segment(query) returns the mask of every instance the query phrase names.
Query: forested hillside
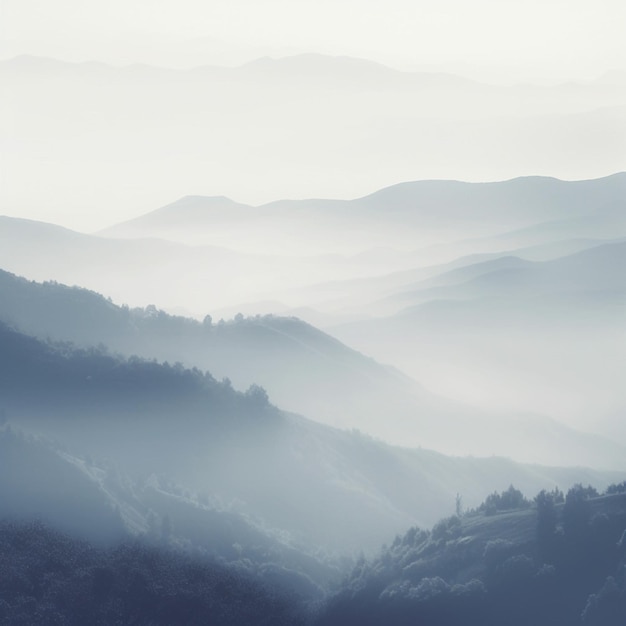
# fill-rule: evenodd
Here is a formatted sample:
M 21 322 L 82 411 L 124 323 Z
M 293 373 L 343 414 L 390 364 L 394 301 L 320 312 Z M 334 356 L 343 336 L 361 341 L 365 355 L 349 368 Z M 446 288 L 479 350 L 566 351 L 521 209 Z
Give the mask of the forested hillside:
M 565 496 L 561 491 L 540 492 L 531 503 L 515 488 L 490 496 L 478 510 L 441 520 L 430 531 L 412 528 L 383 549 L 377 559 L 360 561 L 317 623 L 326 626 L 344 626 L 392 624 L 397 625 L 461 626 L 466 624 L 486 626 L 510 625 L 515 626 L 622 626 L 626 621 L 626 482 L 610 487 L 603 497 L 592 487 L 574 486 Z
M 263 389 L 254 385 L 246 393 L 235 391 L 229 382 L 218 382 L 208 373 L 150 361 L 115 357 L 100 349 L 75 349 L 66 344 L 47 344 L 2 326 L 0 332 L 0 409 L 13 427 L 45 436 L 65 446 L 74 457 L 102 459 L 142 483 L 154 472 L 196 494 L 207 494 L 226 503 L 236 502 L 238 510 L 260 521 L 264 527 L 285 533 L 294 542 L 341 552 L 377 547 L 388 535 L 416 523 L 430 525 L 452 508 L 456 492 L 463 493 L 469 506 L 479 503 L 492 489 L 502 489 L 512 480 L 527 492 L 558 485 L 565 488 L 580 480 L 601 485 L 623 478 L 623 474 L 580 468 L 555 468 L 521 465 L 502 458 L 451 458 L 431 451 L 396 448 L 358 433 L 336 430 L 272 407 Z
M 153 306 L 131 308 L 117 305 L 95 292 L 51 282 L 36 283 L 0 270 L 0 319 L 29 334 L 58 341 L 70 341 L 93 354 L 93 346 L 104 346 L 126 357 L 138 356 L 209 371 L 216 379 L 228 378 L 237 389 L 264 387 L 274 405 L 335 427 L 358 430 L 396 445 L 434 449 L 447 454 L 489 456 L 495 453 L 522 461 L 554 465 L 582 465 L 606 469 L 621 468 L 626 449 L 614 441 L 575 429 L 544 416 L 505 411 L 489 412 L 438 397 L 396 370 L 363 355 L 316 328 L 294 317 L 236 315 L 231 321 L 215 320 L 208 316 L 202 321 L 167 313 Z M 380 342 L 382 337 L 394 337 L 395 323 L 381 328 L 380 321 L 369 341 Z M 411 358 L 417 362 L 431 348 L 425 339 L 411 350 Z M 403 350 L 409 349 L 416 333 L 426 332 L 408 323 Z M 462 373 L 464 378 L 471 377 L 479 363 Z
M 54 624 L 75 626 L 121 624 L 218 624 L 226 626 L 263 625 L 291 626 L 304 623 L 304 618 L 286 594 L 278 594 L 252 577 L 228 568 L 210 559 L 193 558 L 175 550 L 156 547 L 137 540 L 128 540 L 113 548 L 98 548 L 53 530 L 38 522 L 16 523 L 0 521 L 0 623 L 47 626 Z

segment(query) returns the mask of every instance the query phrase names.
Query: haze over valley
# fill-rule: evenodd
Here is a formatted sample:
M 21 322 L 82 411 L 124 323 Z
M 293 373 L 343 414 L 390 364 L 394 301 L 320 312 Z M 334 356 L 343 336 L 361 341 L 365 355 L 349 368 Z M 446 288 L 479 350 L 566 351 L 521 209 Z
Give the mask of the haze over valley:
M 344 626 L 501 626 L 623 626 L 626 621 L 626 54 L 623 41 L 624 6 L 612 0 L 528 3 L 447 0 L 432 6 L 397 0 L 381 3 L 223 0 L 148 3 L 4 0 L 0 32 L 0 622 L 10 624 L 178 624 Z

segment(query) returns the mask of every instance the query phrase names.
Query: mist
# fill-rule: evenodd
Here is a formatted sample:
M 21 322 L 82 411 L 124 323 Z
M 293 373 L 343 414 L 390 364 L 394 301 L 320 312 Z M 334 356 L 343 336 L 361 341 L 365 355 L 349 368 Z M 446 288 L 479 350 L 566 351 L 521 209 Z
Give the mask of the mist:
M 4 204 L 9 215 L 24 212 L 46 222 L 46 215 L 57 214 L 56 223 L 89 232 L 190 194 L 229 197 L 255 206 L 283 198 L 355 198 L 393 184 L 418 178 L 490 181 L 537 174 L 570 179 L 600 177 L 623 169 L 625 82 L 619 75 L 616 81 L 595 80 L 578 84 L 494 86 L 447 74 L 399 71 L 360 59 L 314 55 L 261 59 L 233 68 L 206 66 L 185 71 L 137 65 L 120 67 L 97 63 L 67 63 L 48 58 L 21 56 L 0 62 L 0 76 L 6 88 L 0 115 L 10 123 L 6 129 L 11 158 L 5 160 Z
M 0 245 L 0 622 L 39 624 L 263 624 L 315 626 L 506 624 L 513 626 L 622 626 L 626 621 L 626 386 L 626 87 L 621 4 L 608 0 L 553 5 L 447 1 L 431 7 L 404 2 L 210 2 L 108 4 L 6 0 L 0 35 L 1 128 Z

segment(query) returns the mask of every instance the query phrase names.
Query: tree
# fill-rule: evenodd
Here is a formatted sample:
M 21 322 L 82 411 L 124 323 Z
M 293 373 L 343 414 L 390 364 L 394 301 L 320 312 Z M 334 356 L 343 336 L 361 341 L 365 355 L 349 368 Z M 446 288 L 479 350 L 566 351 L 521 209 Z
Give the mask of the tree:
M 457 516 L 457 517 L 461 517 L 463 512 L 462 501 L 462 496 L 458 493 L 456 494 L 455 503 L 455 512 Z
M 537 537 L 538 547 L 542 557 L 547 558 L 551 560 L 553 556 L 553 543 L 555 538 L 557 515 L 555 503 L 557 495 L 553 492 L 549 492 L 542 490 L 534 499 L 537 509 Z
M 563 509 L 563 526 L 566 539 L 572 540 L 574 542 L 582 538 L 587 532 L 590 515 L 590 508 L 588 500 L 592 497 L 598 497 L 598 492 L 591 486 L 583 487 L 580 483 L 573 486 L 568 492 L 565 498 L 565 503 Z
M 269 398 L 266 390 L 262 387 L 252 383 L 245 393 L 246 398 L 250 399 L 256 407 L 257 406 L 263 408 L 267 407 L 269 404 Z

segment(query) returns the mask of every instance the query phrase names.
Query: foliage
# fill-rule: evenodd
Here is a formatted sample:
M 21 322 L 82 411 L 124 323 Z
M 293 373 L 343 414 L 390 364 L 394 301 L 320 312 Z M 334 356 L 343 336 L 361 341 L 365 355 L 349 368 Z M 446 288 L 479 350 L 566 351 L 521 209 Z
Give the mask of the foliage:
M 487 515 L 493 515 L 500 512 L 526 509 L 531 506 L 531 502 L 525 498 L 522 492 L 517 489 L 511 484 L 508 489 L 499 494 L 495 492 L 489 495 L 486 499 L 476 510 Z
M 608 577 L 599 591 L 590 595 L 582 615 L 582 621 L 587 626 L 623 626 L 626 622 L 626 576 L 623 569 L 621 575 L 617 580 L 611 576 Z
M 492 494 L 478 510 L 510 511 L 509 515 L 466 516 L 443 519 L 429 533 L 413 528 L 371 562 L 363 561 L 359 568 L 357 585 L 352 577 L 329 603 L 318 622 L 320 626 L 374 625 L 387 623 L 399 626 L 418 624 L 442 626 L 473 624 L 520 626 L 573 626 L 580 624 L 595 626 L 621 626 L 626 623 L 626 541 L 619 540 L 626 527 L 626 502 L 617 495 L 600 497 L 594 488 L 575 485 L 565 497 L 559 489 L 539 492 L 534 500 L 536 510 L 513 486 L 502 494 Z
M 431 535 L 433 540 L 442 540 L 452 539 L 458 537 L 461 531 L 461 521 L 459 517 L 455 515 L 441 520 L 433 527 Z
M 613 484 L 609 485 L 606 490 L 605 493 L 609 495 L 622 493 L 626 493 L 626 481 L 622 481 L 621 483 Z
M 228 626 L 265 624 L 288 625 L 301 623 L 301 619 L 287 598 L 279 596 L 250 578 L 212 562 L 145 545 L 140 542 L 125 543 L 115 548 L 103 550 L 53 531 L 39 523 L 19 524 L 0 521 L 0 623 L 37 625 L 60 624 L 78 625 L 91 624 L 221 624 Z

